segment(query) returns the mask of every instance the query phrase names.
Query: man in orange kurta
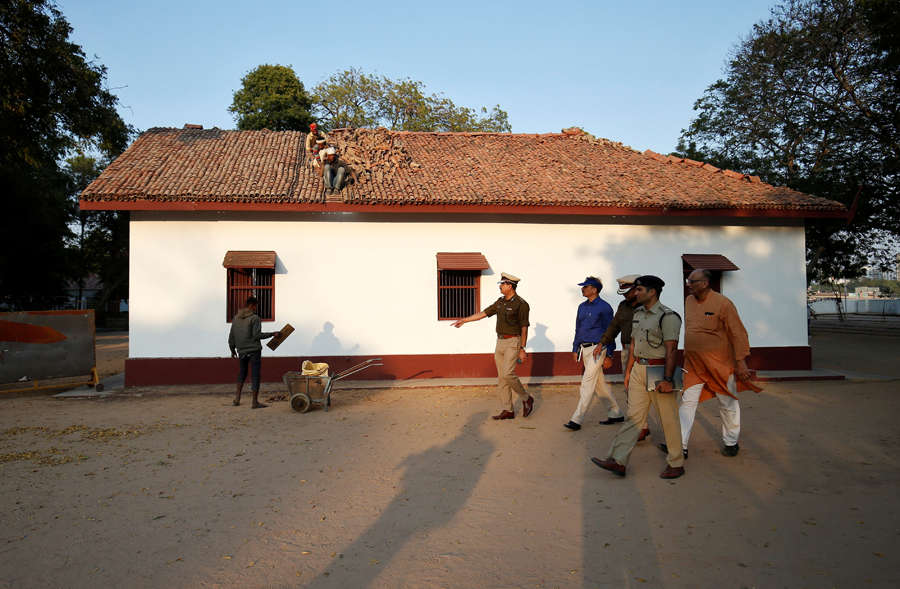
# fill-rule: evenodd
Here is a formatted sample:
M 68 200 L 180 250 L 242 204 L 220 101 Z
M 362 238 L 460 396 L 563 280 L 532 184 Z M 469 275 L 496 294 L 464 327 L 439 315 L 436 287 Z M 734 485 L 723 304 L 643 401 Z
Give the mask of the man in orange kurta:
M 746 363 L 750 350 L 748 335 L 733 303 L 728 298 L 710 289 L 710 271 L 699 269 L 692 272 L 687 281 L 691 294 L 685 300 L 684 390 L 679 411 L 683 449 L 686 453 L 698 403 L 714 397 L 718 399 L 722 423 L 723 455 L 736 456 L 739 450 L 738 440 L 740 431 L 740 407 L 736 392 L 744 390 L 761 390 L 750 382 L 751 374 Z

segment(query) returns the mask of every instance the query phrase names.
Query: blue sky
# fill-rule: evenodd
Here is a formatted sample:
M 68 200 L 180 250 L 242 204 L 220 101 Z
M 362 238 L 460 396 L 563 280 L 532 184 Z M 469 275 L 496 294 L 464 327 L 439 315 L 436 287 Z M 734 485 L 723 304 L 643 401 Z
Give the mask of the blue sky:
M 245 2 L 196 0 L 124 2 L 120 0 L 65 0 L 57 4 L 74 29 L 72 38 L 88 55 L 108 67 L 108 85 L 120 99 L 121 116 L 140 131 L 155 126 L 180 127 L 187 122 L 230 129 L 235 123 L 227 109 L 243 75 L 262 63 L 291 65 L 308 89 L 338 71 L 352 67 L 393 77 L 408 77 L 425 82 L 428 92 L 442 92 L 458 105 L 473 107 L 499 105 L 508 112 L 513 132 L 556 132 L 571 125 L 642 150 L 670 152 L 693 115 L 692 105 L 706 87 L 721 76 L 726 59 L 737 41 L 749 34 L 754 23 L 767 17 L 774 0 L 724 0 L 615 2 L 604 0 L 565 3 L 543 2 L 321 2 L 299 1 Z

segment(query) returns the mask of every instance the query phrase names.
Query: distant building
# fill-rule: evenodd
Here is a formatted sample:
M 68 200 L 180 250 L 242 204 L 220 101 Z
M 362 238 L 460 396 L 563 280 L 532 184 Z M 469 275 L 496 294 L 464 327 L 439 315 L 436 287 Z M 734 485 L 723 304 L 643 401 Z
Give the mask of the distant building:
M 91 274 L 85 278 L 81 285 L 75 280 L 71 280 L 67 281 L 64 291 L 66 295 L 64 307 L 74 309 L 84 309 L 95 308 L 95 300 L 103 289 L 103 281 L 95 274 Z M 126 299 L 117 300 L 109 300 L 106 305 L 106 312 L 111 313 L 123 313 L 128 311 L 128 303 Z
M 65 291 L 67 299 L 67 306 L 74 309 L 88 309 L 90 301 L 95 298 L 102 289 L 102 282 L 97 275 L 91 274 L 83 280 L 81 286 L 76 280 L 69 280 L 66 284 Z
M 866 271 L 865 278 L 876 280 L 897 280 L 898 273 L 898 269 L 883 271 L 876 267 L 865 267 Z

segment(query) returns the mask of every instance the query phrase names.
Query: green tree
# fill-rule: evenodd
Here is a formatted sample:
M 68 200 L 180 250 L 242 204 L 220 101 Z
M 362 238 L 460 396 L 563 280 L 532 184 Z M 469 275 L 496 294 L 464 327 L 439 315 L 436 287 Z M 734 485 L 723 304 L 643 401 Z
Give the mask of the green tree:
M 232 105 L 228 109 L 234 116 L 239 130 L 256 130 L 267 129 L 275 131 L 307 131 L 314 118 L 310 115 L 311 101 L 303 84 L 290 66 L 264 64 L 257 67 L 242 78 L 242 88 L 234 92 Z
M 490 111 L 483 107 L 477 110 L 457 106 L 450 99 L 438 94 L 427 95 L 424 83 L 410 79 L 393 80 L 387 77 L 368 74 L 355 68 L 334 74 L 315 87 L 313 94 L 314 111 L 323 126 L 328 129 L 347 127 L 367 127 L 382 126 L 395 130 L 418 131 L 466 131 L 507 132 L 511 130 L 506 112 L 496 106 Z
M 82 190 L 99 175 L 109 162 L 80 154 L 66 160 L 65 171 L 69 180 L 70 201 L 77 222 L 70 225 L 74 228 L 74 235 L 69 241 L 70 276 L 79 288 L 78 297 L 80 301 L 85 281 L 90 275 L 97 275 L 103 288 L 91 305 L 96 307 L 98 324 L 102 324 L 109 302 L 128 298 L 129 215 L 119 211 L 88 211 L 78 210 L 77 199 Z
M 0 4 L 0 184 L 3 188 L 3 212 L 0 228 L 0 301 L 11 307 L 42 307 L 62 293 L 63 282 L 71 273 L 66 245 L 74 212 L 69 200 L 70 180 L 61 166 L 62 159 L 78 150 L 95 151 L 111 155 L 119 154 L 128 142 L 130 130 L 115 111 L 116 97 L 104 88 L 106 71 L 104 66 L 87 61 L 81 47 L 70 41 L 71 27 L 52 2 L 45 0 L 8 0 Z
M 321 124 L 328 129 L 349 127 L 364 128 L 376 126 L 380 118 L 381 98 L 384 92 L 383 79 L 366 74 L 354 68 L 333 75 L 315 87 L 313 94 L 314 111 Z
M 879 0 L 788 0 L 774 8 L 770 18 L 755 25 L 749 37 L 736 47 L 726 69 L 726 76 L 708 87 L 694 107 L 698 114 L 681 136 L 678 149 L 681 154 L 720 166 L 760 175 L 766 182 L 837 200 L 850 206 L 859 191 L 860 198 L 853 222 L 812 222 L 807 225 L 808 279 L 853 278 L 870 259 L 886 261 L 891 237 L 900 234 L 900 203 L 897 198 L 900 155 L 900 72 L 897 66 L 897 28 L 883 26 L 887 16 L 897 25 L 896 2 Z

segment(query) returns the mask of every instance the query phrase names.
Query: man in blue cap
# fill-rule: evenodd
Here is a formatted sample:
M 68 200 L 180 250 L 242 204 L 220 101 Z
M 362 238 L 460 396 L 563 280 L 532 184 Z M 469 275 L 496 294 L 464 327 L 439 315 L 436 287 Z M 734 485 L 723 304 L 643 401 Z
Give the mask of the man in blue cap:
M 573 431 L 579 430 L 592 401 L 595 391 L 608 400 L 609 406 L 607 417 L 601 424 L 612 424 L 624 421 L 624 416 L 603 378 L 603 369 L 611 365 L 610 357 L 615 349 L 614 341 L 606 345 L 598 356 L 594 353 L 604 333 L 610 324 L 614 315 L 611 306 L 598 296 L 603 286 L 598 277 L 589 276 L 580 284 L 582 295 L 587 299 L 579 305 L 577 310 L 575 336 L 573 342 L 573 356 L 576 363 L 580 361 L 585 365 L 580 388 L 580 396 L 578 404 L 571 418 L 564 426 Z

